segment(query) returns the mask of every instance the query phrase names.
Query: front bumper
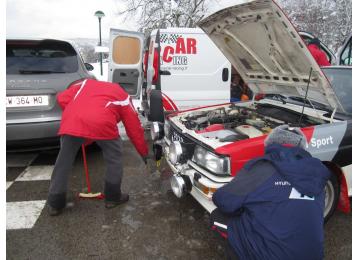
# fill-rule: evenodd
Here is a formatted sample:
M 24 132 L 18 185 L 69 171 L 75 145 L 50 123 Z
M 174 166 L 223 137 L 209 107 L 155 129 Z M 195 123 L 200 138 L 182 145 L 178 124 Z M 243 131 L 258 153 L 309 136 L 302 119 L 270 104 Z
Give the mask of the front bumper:
M 233 177 L 218 177 L 203 169 L 190 160 L 182 164 L 172 164 L 169 159 L 169 142 L 170 141 L 166 140 L 163 146 L 163 150 L 164 156 L 170 168 L 175 175 L 184 176 L 188 176 L 191 182 L 192 187 L 190 193 L 208 212 L 212 212 L 216 207 L 212 201 L 212 196 L 215 191 L 232 180 Z

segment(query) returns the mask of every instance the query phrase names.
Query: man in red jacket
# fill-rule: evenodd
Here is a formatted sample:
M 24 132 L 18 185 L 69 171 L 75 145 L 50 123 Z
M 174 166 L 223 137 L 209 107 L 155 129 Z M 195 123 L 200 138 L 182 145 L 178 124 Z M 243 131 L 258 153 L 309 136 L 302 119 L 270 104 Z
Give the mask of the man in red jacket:
M 320 67 L 321 66 L 329 66 L 331 65 L 327 58 L 326 54 L 320 49 L 320 40 L 317 38 L 313 38 L 315 39 L 310 40 L 308 47 L 309 50 L 312 55 Z
M 107 82 L 103 82 L 90 79 L 86 79 L 72 85 L 66 90 L 58 94 L 57 99 L 60 106 L 63 110 L 62 118 L 59 131 L 61 146 L 53 171 L 50 186 L 48 198 L 49 214 L 53 216 L 60 214 L 66 203 L 67 180 L 77 153 L 81 145 L 90 140 L 94 140 L 102 148 L 104 159 L 106 163 L 106 168 L 104 192 L 105 196 L 105 207 L 110 208 L 114 207 L 129 200 L 129 195 L 121 192 L 122 169 L 121 152 L 121 139 L 119 135 L 117 124 L 122 121 L 125 127 L 127 134 L 134 145 L 137 151 L 142 157 L 145 163 L 148 154 L 148 150 L 144 135 L 144 131 L 129 96 L 119 85 Z

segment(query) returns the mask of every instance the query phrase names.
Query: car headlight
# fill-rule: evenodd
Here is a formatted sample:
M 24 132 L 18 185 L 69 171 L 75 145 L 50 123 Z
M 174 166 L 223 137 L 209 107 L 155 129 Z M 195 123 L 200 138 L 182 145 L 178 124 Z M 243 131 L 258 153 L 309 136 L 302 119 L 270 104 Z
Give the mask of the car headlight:
M 180 143 L 181 142 L 176 141 L 172 143 L 171 143 L 169 147 L 169 156 L 168 154 L 169 159 L 172 164 L 175 164 L 180 161 L 181 156 L 183 152 L 182 147 Z
M 196 146 L 192 160 L 199 165 L 216 174 L 221 175 L 230 175 L 230 162 L 228 157 L 220 157 L 212 153 L 200 146 Z
M 164 132 L 163 125 L 161 123 L 157 122 L 153 122 L 151 125 L 151 127 L 150 131 L 152 140 L 155 141 L 160 139 L 163 138 L 164 134 Z

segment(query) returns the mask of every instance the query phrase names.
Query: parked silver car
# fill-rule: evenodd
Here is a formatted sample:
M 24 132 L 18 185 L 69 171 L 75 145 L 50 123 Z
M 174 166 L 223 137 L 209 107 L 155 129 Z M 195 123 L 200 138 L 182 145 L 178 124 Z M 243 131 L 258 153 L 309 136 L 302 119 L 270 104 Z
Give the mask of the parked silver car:
M 44 147 L 50 145 L 58 145 L 58 141 L 57 132 L 60 124 L 61 114 L 61 110 L 56 101 L 56 97 L 57 93 L 66 89 L 69 85 L 78 80 L 93 77 L 88 71 L 94 68 L 89 64 L 84 64 L 83 60 L 72 44 L 66 41 L 49 39 L 38 40 L 8 39 L 6 44 L 6 131 L 7 149 L 23 147 Z

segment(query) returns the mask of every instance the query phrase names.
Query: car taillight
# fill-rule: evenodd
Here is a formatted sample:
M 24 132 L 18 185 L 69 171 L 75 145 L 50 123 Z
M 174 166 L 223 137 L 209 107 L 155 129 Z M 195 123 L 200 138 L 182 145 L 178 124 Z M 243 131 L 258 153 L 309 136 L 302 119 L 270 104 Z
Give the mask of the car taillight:
M 154 50 L 154 54 L 153 65 L 154 73 L 152 81 L 152 84 L 155 85 L 157 83 L 159 75 L 159 56 L 157 50 Z

